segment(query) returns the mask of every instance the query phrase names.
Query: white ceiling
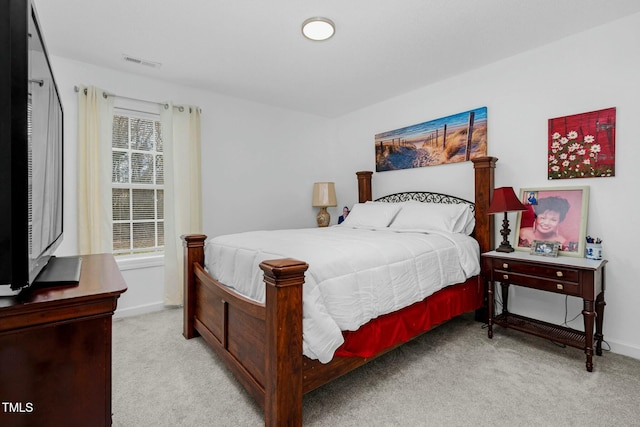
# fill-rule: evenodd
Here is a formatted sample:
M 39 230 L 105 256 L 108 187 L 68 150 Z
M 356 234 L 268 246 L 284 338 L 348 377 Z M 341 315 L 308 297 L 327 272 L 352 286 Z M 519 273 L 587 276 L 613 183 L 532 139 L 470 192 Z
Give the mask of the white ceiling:
M 335 117 L 416 89 L 446 78 L 640 11 L 640 0 L 281 0 L 35 0 L 46 44 L 50 54 L 272 105 L 329 117 Z M 336 35 L 326 42 L 311 42 L 301 35 L 300 23 L 312 16 L 326 16 L 336 23 Z M 159 69 L 123 62 L 123 54 L 163 64 Z M 550 64 L 562 58 L 550 58 Z

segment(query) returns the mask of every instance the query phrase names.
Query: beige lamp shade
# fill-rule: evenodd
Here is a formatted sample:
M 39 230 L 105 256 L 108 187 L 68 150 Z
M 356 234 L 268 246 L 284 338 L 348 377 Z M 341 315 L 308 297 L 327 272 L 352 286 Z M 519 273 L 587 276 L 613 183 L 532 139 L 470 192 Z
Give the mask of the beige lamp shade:
M 332 182 L 315 182 L 313 188 L 313 193 L 312 206 L 321 208 L 317 216 L 317 223 L 319 227 L 327 227 L 330 222 L 330 214 L 327 212 L 326 207 L 333 206 L 337 206 L 335 190 L 335 184 Z
M 312 206 L 317 207 L 332 207 L 337 206 L 336 195 L 335 190 L 335 186 L 334 182 L 315 182 L 313 188 L 313 195 Z

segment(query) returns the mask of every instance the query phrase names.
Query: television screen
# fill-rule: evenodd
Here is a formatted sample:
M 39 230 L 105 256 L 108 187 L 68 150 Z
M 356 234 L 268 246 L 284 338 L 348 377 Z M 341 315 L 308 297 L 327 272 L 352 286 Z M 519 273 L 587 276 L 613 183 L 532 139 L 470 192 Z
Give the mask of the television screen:
M 29 89 L 27 110 L 28 168 L 28 219 L 29 285 L 34 281 L 61 240 L 62 234 L 62 145 L 63 138 L 62 130 L 62 106 L 46 52 L 34 9 L 32 9 L 29 24 Z
M 13 296 L 20 290 L 38 282 L 38 276 L 47 266 L 52 267 L 53 253 L 62 241 L 63 231 L 63 110 L 58 90 L 55 83 L 33 2 L 29 0 L 13 0 L 0 3 L 0 150 L 3 154 L 0 158 L 0 296 Z
M 28 140 L 28 203 L 29 207 L 28 218 L 29 283 L 31 284 L 44 266 L 58 243 L 63 231 L 62 202 L 62 161 L 63 150 L 62 107 L 34 12 L 32 11 L 29 28 L 29 65 L 30 71 L 27 130 Z

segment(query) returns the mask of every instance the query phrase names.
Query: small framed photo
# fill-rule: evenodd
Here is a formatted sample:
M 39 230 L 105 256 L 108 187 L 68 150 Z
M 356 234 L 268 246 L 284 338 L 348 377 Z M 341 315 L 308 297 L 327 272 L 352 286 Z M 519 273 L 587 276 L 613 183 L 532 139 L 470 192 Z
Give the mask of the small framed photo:
M 535 252 L 532 246 L 532 241 L 544 241 L 559 242 L 559 255 L 566 256 L 583 257 L 586 244 L 586 233 L 589 193 L 589 186 L 575 186 L 573 187 L 521 188 L 519 198 L 528 210 L 518 212 L 516 226 L 516 250 Z
M 534 240 L 531 245 L 530 252 L 531 254 L 544 256 L 557 257 L 558 255 L 560 244 L 559 242 L 555 241 Z

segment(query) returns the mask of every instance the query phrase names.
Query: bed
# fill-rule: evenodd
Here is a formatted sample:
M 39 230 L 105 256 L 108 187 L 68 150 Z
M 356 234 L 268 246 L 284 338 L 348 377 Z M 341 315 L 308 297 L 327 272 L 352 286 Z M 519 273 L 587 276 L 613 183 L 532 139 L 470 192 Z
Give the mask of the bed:
M 200 335 L 228 367 L 264 410 L 266 426 L 302 425 L 302 400 L 304 394 L 362 365 L 426 331 L 436 325 L 465 312 L 482 309 L 485 299 L 484 284 L 478 273 L 452 284 L 445 281 L 437 291 L 392 312 L 374 313 L 372 320 L 360 319 L 356 325 L 341 331 L 342 342 L 330 348 L 330 358 L 320 352 L 318 358 L 303 337 L 303 294 L 319 280 L 315 277 L 328 267 L 314 271 L 307 262 L 292 258 L 263 259 L 255 269 L 264 282 L 263 295 L 248 295 L 241 285 L 216 280 L 205 266 L 205 252 L 209 261 L 223 253 L 205 250 L 206 235 L 187 235 L 182 237 L 184 245 L 184 337 L 189 339 Z M 474 158 L 475 199 L 472 210 L 475 227 L 472 234 L 479 253 L 493 249 L 493 223 L 487 212 L 492 193 L 496 157 Z M 461 204 L 469 203 L 456 197 L 426 192 L 395 193 L 378 199 L 373 204 L 429 202 Z M 372 201 L 371 172 L 357 172 L 359 205 Z M 305 307 L 305 335 L 309 323 Z M 321 234 L 328 235 L 335 230 L 327 230 Z M 303 293 L 306 273 L 308 283 Z M 309 297 L 305 294 L 304 302 L 308 304 Z M 240 288 L 246 295 L 234 291 Z M 249 271 L 247 275 L 252 276 L 255 272 Z M 238 267 L 243 273 L 246 267 Z

